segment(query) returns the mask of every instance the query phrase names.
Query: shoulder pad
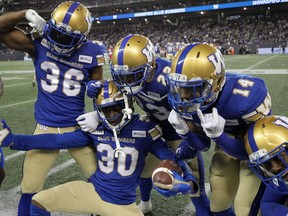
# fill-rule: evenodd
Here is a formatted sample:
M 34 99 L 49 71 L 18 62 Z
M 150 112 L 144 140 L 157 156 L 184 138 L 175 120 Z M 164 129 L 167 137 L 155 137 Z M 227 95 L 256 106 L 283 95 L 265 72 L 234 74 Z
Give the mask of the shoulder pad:
M 155 126 L 155 127 L 148 131 L 148 132 L 153 140 L 155 140 L 161 137 L 162 137 L 162 128 L 158 125 Z
M 139 120 L 145 122 L 150 122 L 151 121 L 150 118 L 146 115 L 140 115 Z
M 271 97 L 269 93 L 268 92 L 263 102 L 253 111 L 249 113 L 242 116 L 242 119 L 249 123 L 250 123 L 254 122 L 263 117 L 269 115 L 272 109 L 272 106 Z
M 92 40 L 92 43 L 102 46 L 103 46 L 103 43 L 100 41 L 96 40 Z

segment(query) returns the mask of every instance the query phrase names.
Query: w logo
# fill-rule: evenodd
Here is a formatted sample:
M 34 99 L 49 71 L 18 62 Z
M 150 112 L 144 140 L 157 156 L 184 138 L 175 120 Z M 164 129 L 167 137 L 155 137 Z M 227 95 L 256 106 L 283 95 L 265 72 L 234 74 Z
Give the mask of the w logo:
M 148 62 L 152 62 L 153 59 L 155 55 L 155 50 L 153 45 L 149 40 L 149 42 L 146 46 L 142 51 L 143 54 L 147 57 L 148 61 Z
M 224 69 L 225 69 L 225 65 L 224 60 L 220 52 L 218 51 L 216 51 L 216 52 L 209 56 L 208 57 L 209 61 L 214 65 L 215 69 L 215 74 L 217 75 L 221 74 Z

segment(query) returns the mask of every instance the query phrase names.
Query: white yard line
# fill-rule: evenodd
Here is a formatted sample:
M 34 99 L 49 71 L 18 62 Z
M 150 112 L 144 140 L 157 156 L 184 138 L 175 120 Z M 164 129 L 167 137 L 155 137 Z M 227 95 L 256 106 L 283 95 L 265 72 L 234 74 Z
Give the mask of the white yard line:
M 267 75 L 272 74 L 288 74 L 288 69 L 251 69 L 253 70 L 249 69 L 230 69 L 232 70 L 226 69 L 226 72 L 238 73 L 243 74 L 251 74 L 255 75 L 259 74 L 263 74 Z
M 264 62 L 273 58 L 277 57 L 279 55 L 274 55 L 272 56 L 257 63 L 245 69 L 246 70 L 248 70 Z
M 7 70 L 3 71 L 0 71 L 0 74 L 8 74 L 19 73 L 23 74 L 24 73 L 33 73 L 36 71 L 32 70 Z
M 33 100 L 31 100 L 17 103 L 1 106 L 0 105 L 0 109 L 7 108 L 20 105 L 28 103 L 34 102 L 37 100 L 35 99 Z
M 32 86 L 32 81 L 23 83 L 8 85 L 4 85 L 4 88 L 14 87 L 17 86 L 29 84 Z
M 5 162 L 10 160 L 14 158 L 24 154 L 26 152 L 24 151 L 18 151 L 18 152 L 11 154 L 7 156 L 5 156 Z

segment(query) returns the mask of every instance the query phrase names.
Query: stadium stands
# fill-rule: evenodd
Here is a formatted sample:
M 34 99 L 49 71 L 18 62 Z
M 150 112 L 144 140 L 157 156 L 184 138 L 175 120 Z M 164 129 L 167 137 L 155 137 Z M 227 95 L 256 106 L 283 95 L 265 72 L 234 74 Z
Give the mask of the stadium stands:
M 288 15 L 286 12 L 288 8 L 287 3 L 280 6 L 267 7 L 259 6 L 249 10 L 231 9 L 223 11 L 212 12 L 200 14 L 198 12 L 185 14 L 180 14 L 165 16 L 143 17 L 130 20 L 126 19 L 111 21 L 94 22 L 92 28 L 90 35 L 90 39 L 102 41 L 107 47 L 114 46 L 116 41 L 120 38 L 130 33 L 138 33 L 148 36 L 154 43 L 158 49 L 162 48 L 169 52 L 175 52 L 185 44 L 194 41 L 204 41 L 208 43 L 212 43 L 220 48 L 224 54 L 238 53 L 242 54 L 253 53 L 257 53 L 257 48 L 266 47 L 287 47 L 288 25 Z M 109 14 L 117 14 L 140 11 L 154 10 L 211 4 L 218 3 L 237 2 L 235 1 L 214 0 L 208 1 L 203 0 L 178 2 L 167 0 L 163 1 L 155 0 L 98 0 L 94 1 L 90 0 L 85 0 L 86 4 L 94 17 Z M 44 18 L 48 19 L 52 8 L 61 1 L 58 0 L 54 2 L 43 0 L 37 0 L 26 2 L 19 0 L 4 1 L 5 11 L 32 8 L 36 9 Z M 11 53 L 12 51 L 0 45 L 0 53 Z

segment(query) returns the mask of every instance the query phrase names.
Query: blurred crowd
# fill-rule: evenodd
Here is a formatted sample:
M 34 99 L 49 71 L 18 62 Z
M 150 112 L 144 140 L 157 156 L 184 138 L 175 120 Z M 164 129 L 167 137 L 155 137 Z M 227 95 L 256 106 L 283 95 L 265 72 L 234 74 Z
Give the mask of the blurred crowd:
M 235 45 L 240 52 L 246 54 L 251 52 L 251 46 L 258 47 L 287 46 L 288 30 L 288 13 L 282 13 L 277 14 L 273 13 L 266 13 L 261 15 L 237 15 L 229 16 L 220 20 L 214 17 L 208 18 L 177 16 L 167 18 L 149 17 L 148 19 L 142 18 L 135 21 L 112 21 L 100 23 L 94 22 L 91 31 L 89 35 L 89 39 L 101 41 L 106 45 L 107 49 L 114 46 L 119 39 L 130 33 L 138 33 L 149 37 L 154 43 L 160 54 L 160 50 L 170 53 L 174 53 L 186 44 L 196 41 L 203 41 L 218 47 L 224 54 L 233 54 Z M 115 2 L 112 4 L 121 3 L 129 2 L 124 0 L 112 1 L 109 0 L 105 1 L 100 0 L 94 1 L 87 0 L 87 4 L 102 4 Z M 0 45 L 0 54 L 14 52 Z M 53 7 L 58 1 L 45 4 L 45 8 Z M 194 4 L 200 4 L 206 1 L 194 1 Z M 144 2 L 150 0 L 139 0 L 139 2 Z M 192 4 L 187 1 L 185 6 Z M 207 5 L 213 2 L 206 2 Z M 222 1 L 213 1 L 220 3 Z M 160 1 L 154 1 L 159 3 Z
M 98 40 L 102 42 L 107 46 L 114 46 L 117 40 L 130 33 L 138 33 L 149 37 L 157 47 L 162 47 L 167 49 L 165 50 L 173 49 L 175 52 L 185 44 L 197 41 L 203 41 L 218 47 L 225 54 L 229 54 L 232 48 L 236 46 L 242 47 L 242 49 L 247 49 L 241 53 L 249 53 L 249 46 L 253 44 L 259 48 L 263 45 L 272 46 L 271 43 L 275 46 L 287 46 L 288 30 L 288 14 L 272 14 L 266 16 L 262 15 L 234 16 L 233 19 L 227 19 L 223 20 L 219 23 L 214 18 L 206 18 L 197 20 L 193 19 L 186 19 L 177 22 L 173 20 L 152 20 L 148 22 L 121 24 L 99 25 L 95 24 L 89 37 L 94 40 Z

